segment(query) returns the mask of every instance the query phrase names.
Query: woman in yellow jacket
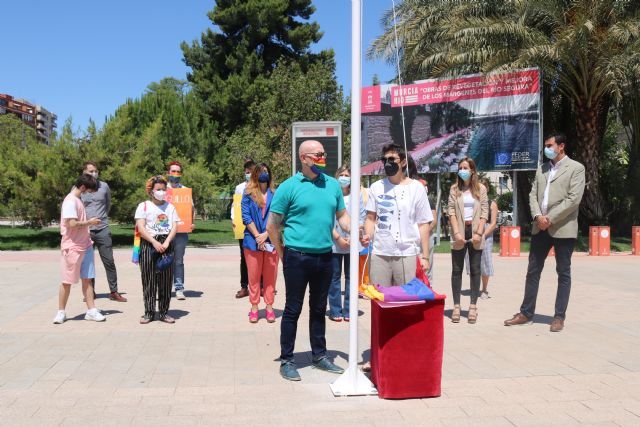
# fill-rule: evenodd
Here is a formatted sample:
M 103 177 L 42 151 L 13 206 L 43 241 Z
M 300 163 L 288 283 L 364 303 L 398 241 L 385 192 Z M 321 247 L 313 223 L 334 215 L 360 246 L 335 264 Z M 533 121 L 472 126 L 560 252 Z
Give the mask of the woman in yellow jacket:
M 471 158 L 465 157 L 458 164 L 458 174 L 456 182 L 451 187 L 448 202 L 448 215 L 450 220 L 451 232 L 452 273 L 451 279 L 454 308 L 451 319 L 455 323 L 460 322 L 460 298 L 465 255 L 468 251 L 470 265 L 471 295 L 468 316 L 468 322 L 474 324 L 477 319 L 477 300 L 479 296 L 481 273 L 481 257 L 485 242 L 483 237 L 485 225 L 488 218 L 488 203 L 487 190 L 479 181 L 475 163 Z

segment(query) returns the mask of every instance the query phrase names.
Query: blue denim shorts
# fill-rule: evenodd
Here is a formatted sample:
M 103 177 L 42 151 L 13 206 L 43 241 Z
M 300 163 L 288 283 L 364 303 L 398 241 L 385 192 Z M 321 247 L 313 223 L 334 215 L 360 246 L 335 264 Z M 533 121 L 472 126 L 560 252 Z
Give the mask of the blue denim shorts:
M 82 262 L 80 272 L 80 279 L 94 279 L 95 277 L 94 249 L 91 245 L 90 247 L 86 249 Z

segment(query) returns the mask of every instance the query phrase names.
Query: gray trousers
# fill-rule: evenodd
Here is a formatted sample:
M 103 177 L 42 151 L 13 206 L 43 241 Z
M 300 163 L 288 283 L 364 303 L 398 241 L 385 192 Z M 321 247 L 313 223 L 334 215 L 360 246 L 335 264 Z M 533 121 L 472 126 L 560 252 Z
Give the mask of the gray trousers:
M 114 260 L 113 253 L 111 233 L 109 227 L 105 227 L 99 230 L 90 230 L 91 238 L 97 248 L 104 266 L 110 290 L 110 292 L 118 292 L 117 279 L 117 273 Z
M 393 286 L 399 286 L 403 285 L 411 280 L 415 277 L 416 269 L 416 255 L 403 257 L 399 256 L 385 256 L 372 254 L 370 260 L 371 261 L 369 274 L 371 283 L 386 287 Z

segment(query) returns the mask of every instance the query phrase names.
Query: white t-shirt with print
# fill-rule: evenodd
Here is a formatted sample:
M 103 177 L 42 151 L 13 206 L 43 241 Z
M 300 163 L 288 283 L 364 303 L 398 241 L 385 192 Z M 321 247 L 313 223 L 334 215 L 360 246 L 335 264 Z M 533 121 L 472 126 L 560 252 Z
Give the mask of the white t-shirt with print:
M 150 201 L 146 201 L 139 204 L 135 213 L 135 220 L 143 218 L 146 220 L 145 228 L 151 236 L 163 235 L 168 234 L 180 219 L 175 208 L 171 203 L 165 202 L 159 206 Z
M 375 212 L 377 217 L 373 242 L 373 254 L 387 256 L 417 256 L 421 251 L 421 246 L 418 225 L 433 222 L 433 216 L 425 188 L 419 181 L 413 180 L 407 185 L 394 185 L 386 178 L 371 184 L 366 211 Z

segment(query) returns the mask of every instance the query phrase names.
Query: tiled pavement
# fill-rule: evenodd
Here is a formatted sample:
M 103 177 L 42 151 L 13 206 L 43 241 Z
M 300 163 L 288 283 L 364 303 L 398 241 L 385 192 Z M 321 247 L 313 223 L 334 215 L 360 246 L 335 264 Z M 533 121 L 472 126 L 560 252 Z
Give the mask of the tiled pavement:
M 0 426 L 146 425 L 161 426 L 270 424 L 275 425 L 441 425 L 534 426 L 543 425 L 640 425 L 640 258 L 627 255 L 595 258 L 576 253 L 573 264 L 573 287 L 565 332 L 554 334 L 547 331 L 555 295 L 554 259 L 550 259 L 543 277 L 536 321 L 532 326 L 505 328 L 501 322 L 517 311 L 522 295 L 526 258 L 494 258 L 497 275 L 491 282 L 491 299 L 480 302 L 478 324 L 453 324 L 445 318 L 445 349 L 441 398 L 392 401 L 371 397 L 333 397 L 328 385 L 336 376 L 310 369 L 306 312 L 301 319 L 296 350 L 303 380 L 299 383 L 287 383 L 278 375 L 279 324 L 247 323 L 248 301 L 232 298 L 238 286 L 237 246 L 186 250 L 187 301 L 172 301 L 171 312 L 178 320 L 174 326 L 155 322 L 145 326 L 137 324 L 143 309 L 138 269 L 128 261 L 129 250 L 117 250 L 116 257 L 121 289 L 130 300 L 126 304 L 108 301 L 103 270 L 98 260 L 98 306 L 107 313 L 108 321 L 99 324 L 81 320 L 84 310 L 79 286 L 73 288 L 67 313 L 74 318 L 61 325 L 50 324 L 57 306 L 58 251 L 0 252 Z M 328 322 L 328 345 L 343 367 L 348 346 L 348 325 Z M 450 256 L 438 253 L 435 263 L 435 287 L 449 294 Z M 360 333 L 361 351 L 368 347 L 369 302 L 361 301 Z M 276 309 L 283 307 L 283 280 L 279 276 Z

